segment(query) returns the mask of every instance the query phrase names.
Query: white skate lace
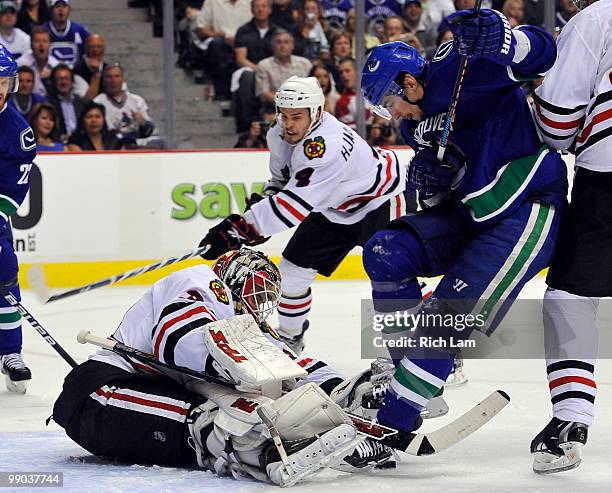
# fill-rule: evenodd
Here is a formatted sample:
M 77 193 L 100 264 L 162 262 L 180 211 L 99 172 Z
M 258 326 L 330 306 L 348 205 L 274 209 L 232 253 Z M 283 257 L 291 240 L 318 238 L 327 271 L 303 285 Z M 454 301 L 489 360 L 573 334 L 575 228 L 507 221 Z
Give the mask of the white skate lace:
M 386 447 L 378 441 L 370 440 L 366 440 L 357 445 L 355 450 L 361 459 L 373 458 L 386 451 Z
M 15 370 L 23 369 L 27 368 L 20 353 L 14 353 L 2 356 L 2 364 L 7 368 Z

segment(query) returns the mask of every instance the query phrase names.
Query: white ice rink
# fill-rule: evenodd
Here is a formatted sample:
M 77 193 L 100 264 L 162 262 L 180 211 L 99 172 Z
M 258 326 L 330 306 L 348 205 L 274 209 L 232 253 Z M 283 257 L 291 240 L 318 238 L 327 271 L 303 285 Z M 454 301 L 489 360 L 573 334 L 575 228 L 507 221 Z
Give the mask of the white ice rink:
M 407 493 L 432 492 L 612 492 L 612 471 L 609 464 L 612 432 L 612 362 L 600 361 L 595 369 L 599 391 L 596 405 L 597 419 L 591 430 L 583 464 L 577 470 L 550 476 L 539 477 L 532 473 L 529 444 L 534 435 L 548 422 L 550 405 L 544 362 L 539 360 L 466 361 L 466 371 L 470 381 L 464 386 L 447 391 L 446 398 L 451 408 L 449 415 L 426 423 L 427 427 L 437 427 L 463 412 L 497 388 L 507 391 L 513 400 L 504 411 L 471 437 L 439 455 L 421 458 L 405 456 L 396 470 L 378 471 L 365 475 L 351 475 L 326 471 L 291 489 L 296 492 Z M 9 394 L 0 382 L 0 471 L 64 472 L 64 487 L 54 491 L 87 492 L 206 492 L 279 491 L 277 487 L 253 482 L 239 482 L 200 471 L 110 464 L 96 459 L 68 439 L 56 424 L 44 425 L 69 367 L 32 328 L 24 323 L 24 356 L 34 375 L 26 395 Z M 349 376 L 370 363 L 360 360 L 359 333 L 360 299 L 370 296 L 367 282 L 320 282 L 315 285 L 311 325 L 307 338 L 307 353 L 326 361 Z M 146 288 L 106 288 L 43 306 L 26 291 L 23 303 L 78 362 L 84 361 L 93 348 L 79 345 L 76 341 L 77 331 L 86 328 L 99 335 L 110 335 L 126 310 Z M 523 296 L 537 297 L 543 294 L 543 280 L 539 277 L 525 289 Z M 27 487 L 15 491 L 30 491 Z

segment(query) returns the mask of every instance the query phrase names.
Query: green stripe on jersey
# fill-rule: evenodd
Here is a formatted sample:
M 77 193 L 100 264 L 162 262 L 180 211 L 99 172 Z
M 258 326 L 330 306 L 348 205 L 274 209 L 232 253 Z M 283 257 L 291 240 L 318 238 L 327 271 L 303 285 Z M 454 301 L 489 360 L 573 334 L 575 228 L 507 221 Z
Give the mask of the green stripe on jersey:
M 21 318 L 21 316 L 19 312 L 15 311 L 14 312 L 8 313 L 0 313 L 0 324 L 4 324 L 18 322 Z
M 550 205 L 545 203 L 534 203 L 532 207 L 540 207 L 533 227 L 523 247 L 518 254 L 514 262 L 486 302 L 481 312 L 486 320 L 494 307 L 500 300 L 501 297 L 509 286 L 515 282 L 518 275 L 525 264 L 532 254 L 544 230 L 550 210 Z
M 0 212 L 7 216 L 7 217 L 10 216 L 16 212 L 17 208 L 14 203 L 8 200 L 2 196 L 0 196 Z
M 404 387 L 428 400 L 438 392 L 439 388 L 431 384 L 417 376 L 413 373 L 406 369 L 400 364 L 394 374 L 395 380 Z
M 537 154 L 528 156 L 512 161 L 503 167 L 492 183 L 489 184 L 482 189 L 472 193 L 465 197 L 462 201 L 466 205 L 472 210 L 472 215 L 476 221 L 481 221 L 487 219 L 500 213 L 510 204 L 512 199 L 527 185 L 534 169 L 540 163 L 548 149 L 546 146 L 542 146 Z

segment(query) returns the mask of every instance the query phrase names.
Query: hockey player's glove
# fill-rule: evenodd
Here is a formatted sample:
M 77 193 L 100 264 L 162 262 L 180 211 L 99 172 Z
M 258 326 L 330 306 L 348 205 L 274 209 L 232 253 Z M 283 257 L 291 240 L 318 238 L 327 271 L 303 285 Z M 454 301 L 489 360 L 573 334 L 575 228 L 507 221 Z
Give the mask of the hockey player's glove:
M 246 198 L 246 205 L 245 212 L 251 209 L 252 206 L 258 202 L 264 199 L 265 198 L 261 195 L 257 193 L 252 193 L 250 197 Z
M 423 195 L 428 196 L 432 196 L 436 194 L 449 192 L 458 185 L 463 175 L 466 161 L 464 154 L 458 146 L 448 141 L 443 161 L 439 161 L 437 157 L 438 146 L 438 141 L 432 139 L 432 147 L 425 148 L 417 152 L 409 164 L 407 174 L 407 189 L 414 191 L 417 190 Z
M 516 39 L 506 17 L 500 12 L 489 9 L 482 9 L 479 15 L 475 16 L 471 10 L 463 10 L 450 15 L 447 19 L 449 23 L 459 54 L 474 58 L 488 58 L 502 65 L 510 65 L 515 53 Z
M 199 248 L 209 244 L 212 247 L 201 256 L 207 260 L 212 260 L 229 251 L 238 249 L 243 245 L 254 246 L 262 243 L 268 239 L 261 236 L 254 226 L 246 222 L 244 218 L 237 214 L 232 214 L 220 223 L 209 230 L 208 234 L 200 241 Z

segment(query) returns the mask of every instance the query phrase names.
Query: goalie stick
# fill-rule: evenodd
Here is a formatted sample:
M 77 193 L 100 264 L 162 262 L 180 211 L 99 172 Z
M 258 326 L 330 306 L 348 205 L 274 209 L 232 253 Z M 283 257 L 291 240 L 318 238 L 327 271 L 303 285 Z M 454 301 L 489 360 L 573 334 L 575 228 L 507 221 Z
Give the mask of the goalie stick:
M 195 257 L 203 255 L 210 249 L 210 245 L 206 245 L 195 250 L 189 252 L 179 257 L 168 258 L 152 264 L 135 269 L 100 280 L 77 288 L 71 289 L 55 295 L 51 295 L 41 265 L 33 265 L 26 274 L 28 280 L 34 293 L 42 303 L 48 303 L 106 286 L 134 277 Z
M 489 421 L 509 403 L 510 397 L 503 391 L 497 390 L 464 414 L 442 428 L 426 433 L 414 433 L 409 445 L 404 452 L 417 456 L 435 454 L 452 446 L 472 434 Z M 185 367 L 163 363 L 156 359 L 153 355 L 125 345 L 117 341 L 102 338 L 94 335 L 88 330 L 82 330 L 77 337 L 78 342 L 82 344 L 89 343 L 114 352 L 124 357 L 131 357 L 156 368 L 162 368 L 178 374 L 186 375 L 204 381 L 234 388 L 238 383 L 202 372 L 198 372 Z M 352 413 L 347 413 L 359 433 L 376 440 L 380 440 L 398 433 L 395 429 L 384 426 Z

